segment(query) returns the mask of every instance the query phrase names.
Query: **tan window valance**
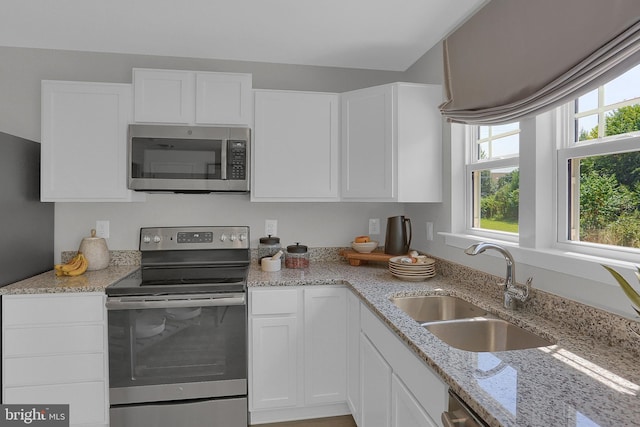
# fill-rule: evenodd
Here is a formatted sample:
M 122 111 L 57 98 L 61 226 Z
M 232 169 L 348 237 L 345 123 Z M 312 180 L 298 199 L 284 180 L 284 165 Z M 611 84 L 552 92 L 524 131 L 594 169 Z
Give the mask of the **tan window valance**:
M 445 86 L 448 100 L 441 106 L 442 114 L 452 122 L 480 124 L 494 124 L 511 122 L 538 114 L 587 92 L 640 63 L 640 0 L 492 0 L 444 41 Z

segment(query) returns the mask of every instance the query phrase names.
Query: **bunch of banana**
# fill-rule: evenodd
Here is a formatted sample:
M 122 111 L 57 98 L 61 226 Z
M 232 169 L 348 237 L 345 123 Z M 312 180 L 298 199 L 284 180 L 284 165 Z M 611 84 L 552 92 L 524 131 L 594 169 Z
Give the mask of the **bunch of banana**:
M 78 276 L 84 273 L 87 269 L 88 265 L 88 261 L 82 253 L 83 252 L 79 252 L 65 264 L 56 264 L 54 267 L 56 276 Z

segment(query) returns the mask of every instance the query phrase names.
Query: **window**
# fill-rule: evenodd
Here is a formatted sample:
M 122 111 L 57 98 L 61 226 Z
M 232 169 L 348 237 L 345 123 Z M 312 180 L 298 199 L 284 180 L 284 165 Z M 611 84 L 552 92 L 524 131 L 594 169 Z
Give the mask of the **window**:
M 566 137 L 567 142 L 559 151 L 559 166 L 565 168 L 567 179 L 562 181 L 566 187 L 559 190 L 561 194 L 566 193 L 566 225 L 562 223 L 560 229 L 565 234 L 558 237 L 562 241 L 630 248 L 640 248 L 640 65 L 591 92 L 578 98 L 569 107 L 569 118 L 573 123 Z
M 519 122 L 496 126 L 477 126 L 470 128 L 471 132 L 467 166 L 468 188 L 470 212 L 468 220 L 468 228 L 487 231 L 513 234 L 518 233 L 519 193 Z

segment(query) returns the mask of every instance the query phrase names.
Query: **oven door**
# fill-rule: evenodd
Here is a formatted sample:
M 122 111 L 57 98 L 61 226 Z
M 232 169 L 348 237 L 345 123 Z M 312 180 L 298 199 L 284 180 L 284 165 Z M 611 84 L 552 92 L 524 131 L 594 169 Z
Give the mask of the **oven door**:
M 247 323 L 245 293 L 225 293 L 182 296 L 176 295 L 156 297 L 146 296 L 109 297 L 107 301 L 108 321 L 110 397 L 112 405 L 203 398 L 247 395 Z

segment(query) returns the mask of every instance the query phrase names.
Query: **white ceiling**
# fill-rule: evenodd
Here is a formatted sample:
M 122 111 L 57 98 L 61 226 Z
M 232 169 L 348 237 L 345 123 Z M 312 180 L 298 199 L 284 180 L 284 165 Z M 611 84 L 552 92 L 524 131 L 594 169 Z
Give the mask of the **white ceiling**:
M 157 55 L 357 68 L 404 71 L 454 28 L 487 1 L 485 0 L 1 0 L 0 27 L 0 46 L 6 46 Z

